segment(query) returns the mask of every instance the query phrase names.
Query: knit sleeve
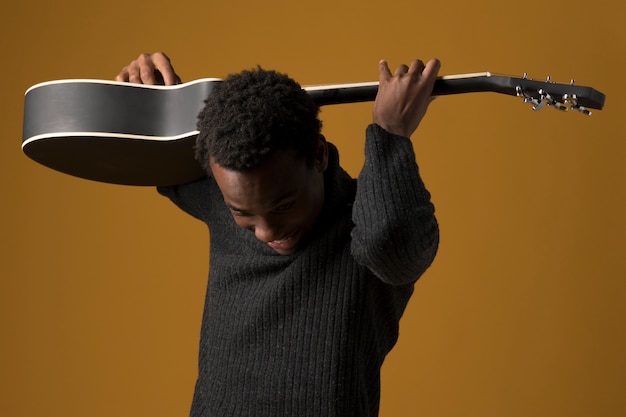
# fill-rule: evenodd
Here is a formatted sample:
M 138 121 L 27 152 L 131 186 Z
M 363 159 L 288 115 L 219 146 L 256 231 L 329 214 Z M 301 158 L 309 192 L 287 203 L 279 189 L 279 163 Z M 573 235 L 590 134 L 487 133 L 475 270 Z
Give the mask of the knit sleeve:
M 352 253 L 358 263 L 368 268 L 383 281 L 392 285 L 403 285 L 415 282 L 431 264 L 437 251 L 439 239 L 439 230 L 430 196 L 420 176 L 412 144 L 409 138 L 393 135 L 377 125 L 373 124 L 366 129 L 365 162 L 357 183 L 357 191 L 353 210 Z
M 156 187 L 159 193 L 167 197 L 182 210 L 194 217 L 206 223 L 210 217 L 211 209 L 214 203 L 210 200 L 216 198 L 216 194 L 220 195 L 211 176 L 203 179 L 189 183 L 172 186 L 162 186 Z

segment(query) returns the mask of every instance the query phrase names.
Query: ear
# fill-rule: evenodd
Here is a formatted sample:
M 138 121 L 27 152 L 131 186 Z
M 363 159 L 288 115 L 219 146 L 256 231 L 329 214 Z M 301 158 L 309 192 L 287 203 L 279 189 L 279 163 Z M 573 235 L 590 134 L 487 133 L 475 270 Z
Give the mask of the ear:
M 325 172 L 328 166 L 328 148 L 326 140 L 324 136 L 320 133 L 315 157 L 314 166 L 317 171 L 321 173 Z

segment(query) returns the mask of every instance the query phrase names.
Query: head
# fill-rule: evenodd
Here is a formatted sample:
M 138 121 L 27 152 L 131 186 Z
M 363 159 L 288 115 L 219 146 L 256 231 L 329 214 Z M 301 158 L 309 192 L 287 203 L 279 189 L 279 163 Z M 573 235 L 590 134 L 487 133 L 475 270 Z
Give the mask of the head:
M 294 81 L 285 75 L 259 68 L 231 75 L 214 88 L 199 116 L 198 127 L 199 133 L 196 145 L 196 157 L 208 174 L 214 177 L 237 224 L 255 234 L 257 238 L 267 243 L 280 254 L 288 255 L 295 252 L 305 241 L 320 213 L 324 198 L 323 174 L 327 165 L 327 145 L 321 133 L 321 123 L 318 117 L 319 109 L 306 92 Z

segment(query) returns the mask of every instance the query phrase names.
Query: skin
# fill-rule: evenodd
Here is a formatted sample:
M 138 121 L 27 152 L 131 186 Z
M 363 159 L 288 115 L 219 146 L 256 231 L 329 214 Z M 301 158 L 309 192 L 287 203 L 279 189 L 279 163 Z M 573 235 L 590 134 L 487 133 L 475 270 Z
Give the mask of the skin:
M 267 244 L 281 255 L 292 255 L 304 244 L 320 213 L 324 202 L 324 174 L 328 163 L 328 147 L 322 135 L 320 137 L 314 163 L 308 164 L 292 150 L 277 150 L 259 166 L 250 171 L 240 172 L 226 169 L 211 160 L 212 174 L 222 192 L 225 202 L 238 226 L 250 231 L 261 241 Z
M 328 151 L 325 139 L 321 135 L 314 164 L 308 164 L 291 150 L 276 150 L 266 161 L 254 169 L 243 172 L 228 170 L 211 161 L 211 170 L 237 225 L 255 234 L 256 238 L 272 247 L 279 255 L 292 255 L 304 244 L 320 213 L 324 202 L 324 189 L 323 174 L 328 164 Z M 379 79 L 379 90 L 373 107 L 373 122 L 395 135 L 410 137 L 418 127 L 433 99 L 432 92 L 440 67 L 440 62 L 435 58 L 425 64 L 420 60 L 415 60 L 409 65 L 400 64 L 392 75 L 386 60 L 381 60 L 378 67 Z M 181 83 L 180 77 L 176 74 L 169 58 L 161 52 L 151 54 L 142 54 L 122 69 L 116 77 L 116 81 L 149 84 L 172 85 Z
M 392 75 L 386 60 L 381 60 L 379 64 L 379 90 L 374 104 L 373 115 L 373 122 L 384 128 L 389 132 L 401 136 L 410 137 L 417 128 L 427 111 L 428 107 L 434 98 L 431 94 L 440 68 L 440 61 L 432 58 L 426 65 L 420 60 L 414 60 L 410 66 L 400 65 Z
M 127 82 L 152 85 L 173 85 L 182 83 L 180 77 L 176 74 L 169 58 L 163 52 L 158 52 L 153 54 L 142 54 L 122 69 L 114 80 L 121 82 Z

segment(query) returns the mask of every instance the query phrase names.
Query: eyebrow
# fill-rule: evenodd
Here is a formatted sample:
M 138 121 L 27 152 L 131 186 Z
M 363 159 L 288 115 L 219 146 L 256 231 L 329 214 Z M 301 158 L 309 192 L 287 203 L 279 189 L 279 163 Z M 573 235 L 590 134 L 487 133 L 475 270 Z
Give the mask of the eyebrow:
M 271 202 L 269 206 L 272 208 L 274 208 L 279 205 L 285 200 L 290 198 L 298 194 L 298 190 L 291 190 L 283 195 L 283 196 L 277 198 Z M 247 211 L 234 205 L 227 203 L 226 204 L 227 206 L 230 210 L 247 215 L 251 214 Z

